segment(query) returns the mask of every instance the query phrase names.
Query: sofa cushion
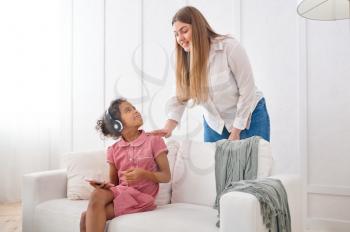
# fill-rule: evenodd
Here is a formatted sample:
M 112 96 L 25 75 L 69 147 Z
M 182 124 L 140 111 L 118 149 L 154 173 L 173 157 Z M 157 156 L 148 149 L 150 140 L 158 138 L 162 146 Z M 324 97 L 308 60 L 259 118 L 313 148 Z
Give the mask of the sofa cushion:
M 108 232 L 159 232 L 193 232 L 197 231 L 204 232 L 216 232 L 220 230 L 216 227 L 217 215 L 217 211 L 209 207 L 190 204 L 177 203 L 179 204 L 170 204 L 158 207 L 156 210 L 147 212 L 125 215 L 123 215 L 110 221 L 108 225 Z
M 87 178 L 91 178 L 101 180 L 108 180 L 108 164 L 106 161 L 106 156 L 104 151 L 91 151 L 89 152 L 78 152 L 65 154 L 63 157 L 64 164 L 67 169 L 67 195 L 68 199 L 74 200 L 89 199 L 90 194 L 93 190 L 93 187 L 83 179 Z
M 215 226 L 217 218 L 217 211 L 209 207 L 196 205 L 178 203 L 180 204 L 171 204 L 160 206 L 153 211 L 138 213 L 123 215 L 108 222 L 106 232 L 161 232 L 165 231 L 170 232 L 191 232 L 195 231 L 208 232 L 215 232 L 219 230 Z M 39 232 L 74 232 L 79 231 L 80 217 L 81 213 L 86 210 L 88 202 L 87 200 L 74 201 L 66 199 L 57 199 L 44 202 L 38 205 L 35 210 L 34 223 L 34 231 Z
M 169 204 L 171 199 L 171 190 L 172 186 L 171 181 L 167 183 L 160 183 L 159 186 L 159 191 L 158 193 L 155 201 L 156 205 L 160 206 L 162 205 Z M 178 150 L 180 145 L 178 141 L 174 140 L 168 140 L 166 143 L 168 150 L 168 155 L 167 155 L 169 163 L 171 174 L 173 173 L 174 166 Z
M 90 195 L 94 188 L 88 184 L 84 179 L 87 178 L 92 178 L 102 180 L 109 180 L 108 174 L 109 166 L 106 159 L 105 151 L 92 151 L 90 152 L 82 152 L 70 153 L 63 156 L 63 160 L 66 168 L 67 168 L 67 195 L 68 199 L 75 200 L 84 200 L 89 199 Z M 156 198 L 156 205 L 162 205 L 170 203 L 171 193 L 171 182 L 167 183 L 161 183 L 160 185 L 158 194 Z M 172 174 L 173 170 L 177 152 L 179 147 L 179 143 L 174 140 L 167 141 L 169 166 Z
M 209 206 L 213 207 L 216 195 L 215 176 L 215 143 L 206 143 L 187 140 L 182 142 L 180 146 L 174 168 L 172 187 L 172 194 L 171 203 L 189 203 Z M 264 177 L 269 176 L 271 171 L 273 162 L 270 144 L 262 138 L 259 143 L 258 162 L 258 177 Z
M 34 219 L 34 226 L 33 231 L 38 232 L 74 232 L 79 231 L 80 219 L 81 213 L 87 209 L 88 201 L 86 200 L 70 200 L 66 198 L 57 199 L 44 202 L 40 204 L 35 208 Z

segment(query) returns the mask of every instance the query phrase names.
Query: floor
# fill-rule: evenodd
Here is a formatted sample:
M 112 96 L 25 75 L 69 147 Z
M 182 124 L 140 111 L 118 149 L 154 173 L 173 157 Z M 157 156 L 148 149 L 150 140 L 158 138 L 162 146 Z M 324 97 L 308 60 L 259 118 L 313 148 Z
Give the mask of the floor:
M 19 203 L 12 203 L 8 204 L 0 204 L 0 231 L 3 232 L 20 232 L 21 230 L 21 204 Z
M 21 204 L 19 203 L 12 203 L 8 204 L 0 204 L 0 232 L 21 232 Z M 304 232 L 327 232 L 325 231 L 305 230 Z

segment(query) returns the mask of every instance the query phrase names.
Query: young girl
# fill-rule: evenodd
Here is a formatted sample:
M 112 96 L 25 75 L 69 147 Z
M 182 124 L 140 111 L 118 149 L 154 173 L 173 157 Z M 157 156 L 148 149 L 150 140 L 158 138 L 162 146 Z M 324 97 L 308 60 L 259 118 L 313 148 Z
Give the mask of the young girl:
M 159 183 L 165 183 L 170 181 L 170 171 L 167 156 L 167 149 L 165 144 L 161 137 L 150 135 L 139 129 L 143 124 L 143 120 L 140 114 L 133 105 L 124 99 L 118 99 L 113 101 L 101 120 L 98 121 L 96 127 L 104 136 L 108 136 L 116 139 L 121 138 L 107 149 L 107 160 L 109 167 L 110 182 L 100 184 L 94 181 L 89 182 L 95 189 L 91 195 L 87 211 L 82 213 L 80 225 L 81 231 L 94 232 L 104 231 L 106 221 L 118 216 L 125 214 L 148 211 L 152 210 L 156 208 L 155 199 L 159 189 Z

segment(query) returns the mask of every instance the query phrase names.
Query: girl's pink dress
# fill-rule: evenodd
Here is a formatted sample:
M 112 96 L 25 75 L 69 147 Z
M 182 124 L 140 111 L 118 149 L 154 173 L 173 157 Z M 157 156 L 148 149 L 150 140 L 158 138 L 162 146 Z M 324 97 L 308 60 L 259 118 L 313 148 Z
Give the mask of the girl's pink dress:
M 107 149 L 107 162 L 114 165 L 118 169 L 119 184 L 111 189 L 114 195 L 114 200 L 113 200 L 115 216 L 132 213 L 148 211 L 152 210 L 156 208 L 155 199 L 159 189 L 159 184 L 148 180 L 142 180 L 134 184 L 128 185 L 123 175 L 123 172 L 130 168 L 141 168 L 153 172 L 159 170 L 155 160 L 155 159 L 159 154 L 165 151 L 167 152 L 167 148 L 162 138 L 158 136 L 154 136 L 141 131 L 140 137 L 129 143 L 122 139 L 119 140 Z

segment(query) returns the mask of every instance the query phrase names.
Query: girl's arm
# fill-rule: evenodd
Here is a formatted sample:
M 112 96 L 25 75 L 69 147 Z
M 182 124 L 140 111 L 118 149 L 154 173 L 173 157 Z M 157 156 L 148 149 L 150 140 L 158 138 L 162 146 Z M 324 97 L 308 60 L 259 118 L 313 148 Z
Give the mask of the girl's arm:
M 113 185 L 118 185 L 119 183 L 118 175 L 118 171 L 115 166 L 114 164 L 109 163 L 109 173 L 110 183 L 115 184 Z
M 145 178 L 152 181 L 156 183 L 166 183 L 170 181 L 171 177 L 170 169 L 168 161 L 166 151 L 162 152 L 156 157 L 156 162 L 159 168 L 159 171 L 155 172 L 152 172 L 144 170 L 144 178 Z
M 165 183 L 169 182 L 171 178 L 170 169 L 167 157 L 166 151 L 162 151 L 156 158 L 156 162 L 159 168 L 159 171 L 155 172 L 148 171 L 140 168 L 136 168 L 128 169 L 124 174 L 127 181 L 130 184 L 134 183 L 142 179 L 147 179 L 152 181 L 156 183 Z

